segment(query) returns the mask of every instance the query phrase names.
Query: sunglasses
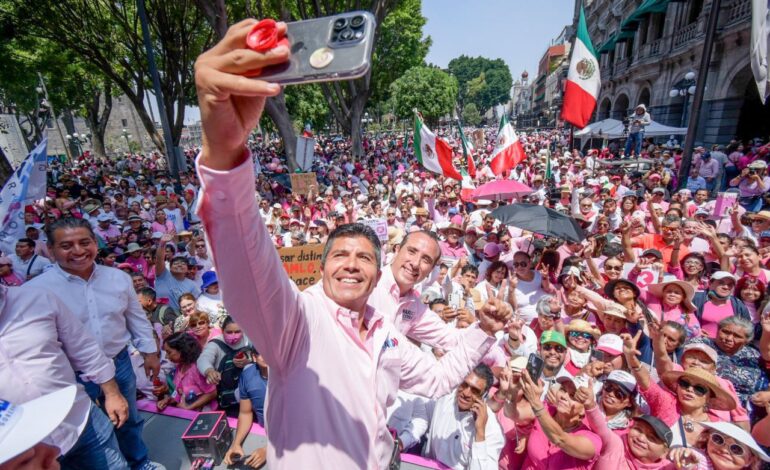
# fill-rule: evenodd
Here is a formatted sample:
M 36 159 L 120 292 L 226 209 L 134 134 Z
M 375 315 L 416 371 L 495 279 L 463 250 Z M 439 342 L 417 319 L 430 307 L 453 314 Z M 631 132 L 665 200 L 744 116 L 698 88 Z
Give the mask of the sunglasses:
M 527 267 L 529 266 L 529 262 L 513 262 L 512 264 L 514 268 L 521 267 Z
M 557 344 L 553 344 L 549 343 L 541 346 L 544 351 L 549 351 L 554 350 L 559 353 L 564 353 L 567 349 L 562 346 Z
M 621 399 L 630 396 L 629 392 L 623 388 L 617 385 L 607 382 L 602 389 L 604 393 L 612 394 Z
M 618 272 L 622 271 L 622 266 L 619 266 L 605 265 L 605 268 L 604 266 L 605 271 L 618 271 Z
M 709 393 L 709 389 L 702 385 L 697 384 L 693 384 L 686 380 L 687 379 L 680 378 L 677 383 L 679 387 L 685 390 L 689 390 L 689 389 L 693 390 L 696 395 L 702 397 Z
M 585 332 L 573 331 L 569 331 L 569 336 L 573 338 L 582 338 L 587 340 L 591 340 L 593 337 L 593 335 L 589 333 Z
M 747 453 L 743 446 L 734 443 L 730 444 L 728 448 L 730 453 L 738 457 L 742 457 Z M 710 437 L 711 442 L 717 446 L 721 447 L 726 444 L 726 438 L 721 433 L 713 432 Z

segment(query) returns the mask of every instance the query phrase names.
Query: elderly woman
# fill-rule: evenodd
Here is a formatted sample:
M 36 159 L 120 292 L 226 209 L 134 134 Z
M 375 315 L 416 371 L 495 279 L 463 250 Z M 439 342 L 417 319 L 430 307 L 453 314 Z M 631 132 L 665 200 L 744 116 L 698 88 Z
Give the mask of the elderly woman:
M 702 329 L 706 336 L 714 338 L 717 332 L 717 326 L 721 320 L 735 315 L 748 320 L 751 316 L 742 301 L 733 295 L 733 291 L 736 284 L 735 276 L 725 271 L 717 271 L 711 275 L 708 292 L 698 292 L 693 298 L 693 303 L 697 309 L 696 314 Z
M 640 334 L 633 338 L 627 334 L 623 335 L 623 351 L 627 362 L 638 384 L 640 394 L 650 406 L 650 414 L 657 416 L 669 426 L 673 433 L 672 442 L 677 445 L 694 445 L 698 442 L 703 431 L 703 422 L 722 421 L 722 416 L 715 414 L 715 410 L 730 411 L 735 409 L 737 404 L 730 394 L 720 386 L 714 375 L 699 367 L 694 367 L 681 371 L 670 371 L 661 375 L 662 381 L 673 394 L 664 389 L 661 385 L 651 379 L 650 372 L 639 360 L 636 345 Z
M 686 328 L 688 338 L 700 336 L 700 325 L 695 315 L 695 307 L 692 302 L 694 290 L 691 284 L 677 279 L 673 276 L 665 276 L 662 282 L 653 284 L 646 288 L 642 289 L 640 299 L 656 316 L 656 320 L 660 322 L 673 321 L 680 323 Z
M 670 451 L 668 458 L 676 464 L 676 468 L 689 468 L 723 470 L 755 469 L 759 467 L 759 461 L 770 462 L 770 458 L 759 446 L 753 437 L 746 431 L 730 423 L 720 422 L 703 423 L 705 430 L 701 442 L 694 448 L 675 448 Z
M 576 397 L 578 387 L 574 380 L 568 376 L 557 378 L 557 382 L 560 386 L 555 393 L 556 403 L 552 405 L 544 403 L 541 398 L 543 390 L 542 386 L 536 384 L 525 370 L 522 374 L 522 388 L 524 397 L 529 403 L 536 420 L 528 439 L 526 452 L 527 456 L 522 468 L 527 470 L 564 468 L 575 469 L 592 469 L 602 450 L 602 442 L 599 436 L 584 423 L 585 409 L 583 403 Z
M 749 320 L 735 316 L 723 319 L 718 326 L 718 331 L 715 338 L 698 338 L 694 342 L 704 343 L 712 347 L 717 353 L 718 357 L 716 371 L 719 376 L 731 382 L 735 388 L 742 405 L 746 406 L 750 398 L 754 393 L 766 390 L 768 386 L 768 380 L 759 351 L 750 345 L 754 337 L 754 326 Z

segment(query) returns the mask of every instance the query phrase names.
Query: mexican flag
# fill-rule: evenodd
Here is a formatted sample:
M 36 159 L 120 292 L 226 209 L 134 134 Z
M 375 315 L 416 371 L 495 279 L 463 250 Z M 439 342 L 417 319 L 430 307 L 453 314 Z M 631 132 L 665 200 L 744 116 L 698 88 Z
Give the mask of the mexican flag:
M 501 119 L 496 142 L 496 146 L 490 158 L 490 167 L 495 175 L 501 175 L 504 171 L 513 169 L 518 164 L 525 159 L 526 155 L 522 145 L 515 131 L 504 114 Z
M 461 181 L 462 177 L 455 168 L 452 161 L 453 152 L 449 144 L 434 134 L 423 122 L 420 115 L 416 111 L 415 116 L 414 139 L 414 147 L 415 155 L 423 167 L 431 171 L 459 181 Z
M 564 98 L 561 114 L 562 119 L 581 129 L 586 127 L 595 108 L 601 84 L 599 64 L 588 33 L 583 7 L 581 6 L 576 38 L 573 48 L 567 80 L 565 85 Z
M 468 202 L 472 201 L 472 194 L 476 187 L 474 184 L 472 179 L 466 171 L 461 170 L 462 177 L 461 184 L 461 191 L 460 196 L 462 200 Z
M 467 163 L 468 173 L 472 179 L 476 177 L 476 168 L 472 153 L 473 153 L 474 149 L 471 143 L 467 140 L 462 127 L 462 124 L 459 119 L 457 121 L 462 145 L 463 153 Z

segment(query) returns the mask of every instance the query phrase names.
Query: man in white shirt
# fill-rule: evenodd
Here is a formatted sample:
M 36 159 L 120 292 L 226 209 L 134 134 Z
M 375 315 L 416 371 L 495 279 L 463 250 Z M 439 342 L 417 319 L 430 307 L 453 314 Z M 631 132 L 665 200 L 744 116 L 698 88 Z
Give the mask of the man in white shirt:
M 463 380 L 456 392 L 440 397 L 429 409 L 432 415 L 424 455 L 456 470 L 497 470 L 499 457 L 505 442 L 504 435 L 495 415 L 489 408 L 485 401 L 489 390 L 494 380 L 494 376 L 488 366 L 480 364 Z
M 50 260 L 35 253 L 36 245 L 34 241 L 28 238 L 22 238 L 17 241 L 15 248 L 15 254 L 8 256 L 12 260 L 14 272 L 20 277 L 25 280 L 29 280 L 42 273 L 51 264 Z
M 145 372 L 150 380 L 158 375 L 160 364 L 156 342 L 152 334 L 152 328 L 136 296 L 130 277 L 118 269 L 96 264 L 97 246 L 96 237 L 89 223 L 81 219 L 65 218 L 54 222 L 48 229 L 49 248 L 57 264 L 30 283 L 57 296 L 75 315 L 97 340 L 103 353 L 114 362 L 116 380 L 121 393 L 127 400 L 130 408 L 127 421 L 116 433 L 121 450 L 132 469 L 146 470 L 159 467 L 149 460 L 147 449 L 142 439 L 143 421 L 136 406 L 136 379 L 127 346 L 132 343 L 143 356 Z M 82 382 L 91 398 L 103 404 L 100 389 L 94 382 Z
M 120 392 L 115 380 L 115 367 L 104 354 L 95 340 L 62 302 L 54 295 L 39 288 L 25 285 L 11 289 L 0 286 L 0 361 L 0 396 L 11 402 L 24 403 L 65 387 L 76 385 L 76 372 L 99 385 L 104 393 L 104 405 L 107 415 L 93 404 L 81 385 L 78 384 L 74 404 L 64 420 L 43 442 L 55 446 L 63 456 L 62 465 L 78 463 L 79 468 L 129 469 L 120 451 L 112 426 L 122 426 L 128 416 L 128 404 Z
M 395 401 L 387 409 L 387 414 L 388 418 L 387 423 L 388 428 L 395 433 L 399 447 L 402 452 L 420 444 L 421 439 L 427 430 L 429 425 L 426 405 L 429 399 L 400 390 L 399 390 Z

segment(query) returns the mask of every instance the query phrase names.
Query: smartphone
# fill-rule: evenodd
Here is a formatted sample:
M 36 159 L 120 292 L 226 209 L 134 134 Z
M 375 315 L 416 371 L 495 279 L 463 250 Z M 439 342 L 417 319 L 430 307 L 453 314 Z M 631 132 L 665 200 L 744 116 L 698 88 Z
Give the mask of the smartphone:
M 529 375 L 533 382 L 537 382 L 541 376 L 544 366 L 544 362 L 542 358 L 535 353 L 531 353 L 528 358 L 526 368 Z
M 460 294 L 456 293 L 449 293 L 448 298 L 449 306 L 455 309 L 457 309 L 461 308 L 461 298 Z
M 289 41 L 291 52 L 289 60 L 281 64 L 272 65 L 264 68 L 260 74 L 254 78 L 284 85 L 354 79 L 365 75 L 370 69 L 376 21 L 373 15 L 366 11 L 353 11 L 326 17 L 311 19 L 297 22 L 287 23 L 287 37 Z

